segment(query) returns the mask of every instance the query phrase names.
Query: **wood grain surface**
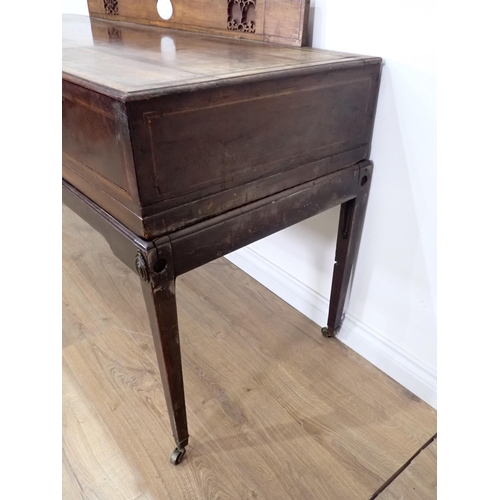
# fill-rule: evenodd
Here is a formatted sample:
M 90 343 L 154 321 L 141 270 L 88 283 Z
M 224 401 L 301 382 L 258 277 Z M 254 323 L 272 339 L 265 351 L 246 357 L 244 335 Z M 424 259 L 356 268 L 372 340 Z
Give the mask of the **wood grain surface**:
M 235 40 L 217 36 L 183 32 L 176 30 L 94 19 L 84 16 L 65 14 L 63 18 L 62 33 L 63 38 L 62 65 L 64 79 L 85 87 L 119 97 L 126 95 L 137 95 L 157 89 L 175 89 L 181 87 L 205 84 L 215 86 L 228 79 L 259 77 L 266 73 L 305 70 L 319 66 L 326 66 L 380 64 L 380 58 L 302 47 L 289 47 L 243 40 Z
M 88 0 L 89 13 L 93 17 L 97 17 L 197 32 L 206 32 L 231 37 L 279 43 L 288 45 L 301 46 L 306 40 L 310 0 L 140 0 Z M 171 4 L 171 18 L 161 17 L 157 7 L 162 5 Z
M 381 72 L 381 58 L 220 37 L 149 26 L 70 15 L 63 17 L 63 94 L 62 99 L 63 179 L 69 183 L 136 234 L 147 240 L 162 236 L 316 180 L 367 159 L 369 155 Z
M 418 455 L 400 475 L 384 490 L 377 496 L 377 500 L 435 500 L 437 497 L 437 438 Z
M 65 499 L 256 499 L 368 499 L 436 433 L 436 415 L 434 410 L 338 341 L 321 337 L 320 328 L 223 258 L 177 279 L 178 309 L 190 437 L 186 460 L 176 468 L 169 464 L 170 452 L 174 446 L 139 278 L 114 257 L 101 236 L 70 211 L 63 208 L 63 367 L 64 371 L 63 486 Z

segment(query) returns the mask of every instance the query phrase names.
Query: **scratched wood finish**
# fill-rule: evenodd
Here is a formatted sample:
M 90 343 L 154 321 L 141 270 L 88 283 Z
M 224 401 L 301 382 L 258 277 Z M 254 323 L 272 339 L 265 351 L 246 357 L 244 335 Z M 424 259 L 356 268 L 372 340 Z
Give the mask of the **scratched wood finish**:
M 64 14 L 62 18 L 62 66 L 64 78 L 82 86 L 124 100 L 129 100 L 157 93 L 174 93 L 183 88 L 228 86 L 227 78 L 236 81 L 265 79 L 267 74 L 279 73 L 285 76 L 289 73 L 314 72 L 316 67 L 327 67 L 360 66 L 380 63 L 380 58 L 304 47 L 300 48 L 280 46 L 273 44 L 259 43 L 167 29 L 92 19 L 86 16 Z
M 147 239 L 177 230 L 324 176 L 368 158 L 380 77 L 380 58 L 301 48 L 293 48 L 121 23 L 111 23 L 78 16 L 66 16 L 63 26 L 63 177 L 135 233 Z
M 142 240 L 112 218 L 93 202 L 63 181 L 63 198 L 76 213 L 103 234 L 111 249 L 123 263 L 144 277 L 148 276 L 148 282 L 142 282 L 162 380 L 173 433 L 178 450 L 182 450 L 188 443 L 188 435 L 176 306 L 175 277 L 274 232 L 320 212 L 336 204 L 345 202 L 357 195 L 362 174 L 365 181 L 367 171 L 371 169 L 371 162 L 366 161 L 317 180 L 286 191 L 257 203 L 249 204 L 245 207 L 190 227 L 188 231 L 182 231 L 159 238 L 152 242 Z M 344 303 L 337 300 L 335 307 L 342 309 Z M 342 274 L 348 274 L 347 270 L 341 270 Z M 356 241 L 359 236 L 353 233 Z
M 346 168 L 336 173 L 265 199 L 261 202 L 255 203 L 212 219 L 206 223 L 202 223 L 174 233 L 169 237 L 172 249 L 174 273 L 177 276 L 276 232 L 353 198 L 357 195 L 360 169 L 364 162 L 360 165 Z M 371 162 L 366 161 L 366 164 L 371 166 Z
M 347 68 L 288 79 L 245 84 L 223 90 L 209 90 L 131 102 L 129 106 L 130 126 L 135 162 L 142 167 L 136 171 L 146 218 L 162 212 L 162 218 L 169 221 L 168 231 L 177 230 L 181 224 L 191 224 L 219 210 L 224 211 L 309 181 L 319 176 L 368 158 L 380 69 L 376 64 L 363 67 Z M 221 191 L 231 193 L 230 200 L 219 201 Z M 273 179 L 272 183 L 260 183 L 264 179 Z
M 343 321 L 344 307 L 349 285 L 353 272 L 359 249 L 373 172 L 373 166 L 368 164 L 361 169 L 359 177 L 359 191 L 357 197 L 342 204 L 338 229 L 334 273 L 331 292 L 327 325 L 327 335 L 334 336 L 340 329 Z
M 156 287 L 150 283 L 141 282 L 151 327 L 157 359 L 158 366 L 165 394 L 165 398 L 169 413 L 174 439 L 178 450 L 184 449 L 188 444 L 189 439 L 187 421 L 183 380 L 181 352 L 175 289 L 175 279 L 171 279 L 162 287 Z
M 142 231 L 142 221 L 140 217 L 140 203 L 134 168 L 127 118 L 124 104 L 97 93 L 88 91 L 80 86 L 63 81 L 62 96 L 62 173 L 65 180 L 91 195 L 94 202 L 107 212 L 111 213 L 124 222 L 128 228 L 137 233 Z
M 64 464 L 63 471 L 65 499 L 113 498 L 138 499 L 260 498 L 265 499 L 349 499 L 368 498 L 389 478 L 437 431 L 435 411 L 339 342 L 321 337 L 318 327 L 223 258 L 178 278 L 179 318 L 190 435 L 187 460 L 176 468 L 169 466 L 170 441 L 173 445 L 153 342 L 138 277 L 117 260 L 101 236 L 65 207 L 63 217 L 64 412 Z
M 437 440 L 434 440 L 429 446 L 425 448 L 395 480 L 384 490 L 377 496 L 377 500 L 435 500 L 437 497 Z
M 162 19 L 158 11 L 158 0 L 88 0 L 89 13 L 91 17 L 130 22 L 189 31 L 210 33 L 229 37 L 263 41 L 295 46 L 303 46 L 307 37 L 307 26 L 309 15 L 309 0 L 171 0 L 173 12 L 169 20 Z M 168 4 L 170 0 L 160 0 L 160 4 Z

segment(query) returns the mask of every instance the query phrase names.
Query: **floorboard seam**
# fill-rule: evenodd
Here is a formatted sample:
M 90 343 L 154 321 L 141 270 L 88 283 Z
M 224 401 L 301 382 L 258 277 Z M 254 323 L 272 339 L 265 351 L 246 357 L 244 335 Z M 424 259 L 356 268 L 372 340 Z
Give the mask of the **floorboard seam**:
M 424 450 L 437 438 L 437 434 L 434 434 L 429 440 L 422 445 L 412 457 L 385 482 L 382 485 L 368 500 L 374 500 L 405 470 L 420 453 Z

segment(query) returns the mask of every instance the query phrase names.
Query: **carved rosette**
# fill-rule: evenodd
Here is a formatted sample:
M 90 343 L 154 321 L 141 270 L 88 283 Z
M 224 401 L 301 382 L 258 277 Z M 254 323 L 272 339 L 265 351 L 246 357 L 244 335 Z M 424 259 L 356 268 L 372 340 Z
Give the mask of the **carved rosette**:
M 228 30 L 250 33 L 255 33 L 256 29 L 255 24 L 255 16 L 256 0 L 228 0 L 228 17 L 227 26 Z
M 149 282 L 149 275 L 146 263 L 144 257 L 140 251 L 137 251 L 135 259 L 135 267 L 138 274 L 143 281 L 148 282 Z
M 103 0 L 105 13 L 109 15 L 118 15 L 119 13 L 118 4 L 118 0 Z

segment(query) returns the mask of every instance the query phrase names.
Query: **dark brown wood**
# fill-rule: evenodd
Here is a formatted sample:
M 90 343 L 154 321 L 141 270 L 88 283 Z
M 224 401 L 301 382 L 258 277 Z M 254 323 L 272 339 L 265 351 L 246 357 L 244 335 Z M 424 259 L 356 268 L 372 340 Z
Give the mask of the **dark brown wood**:
M 147 240 L 184 228 L 352 165 L 368 157 L 380 75 L 380 58 L 269 45 L 134 25 L 69 16 L 62 25 L 65 35 L 63 98 L 63 176 L 74 186 L 138 235 Z
M 344 316 L 344 308 L 349 285 L 352 277 L 361 239 L 362 231 L 367 205 L 373 171 L 373 164 L 367 161 L 361 166 L 358 181 L 358 192 L 357 197 L 342 204 L 337 238 L 336 253 L 332 287 L 330 301 L 327 328 L 322 331 L 325 336 L 334 336 L 340 329 Z
M 82 177 L 86 178 L 102 190 L 107 188 L 112 190 L 113 196 L 124 204 L 133 208 L 137 206 L 138 196 L 137 189 L 133 175 L 133 161 L 131 157 L 131 151 L 126 110 L 124 104 L 100 94 L 89 92 L 79 86 L 63 81 L 62 98 L 62 118 L 64 125 L 62 139 L 64 144 L 63 155 L 63 163 L 66 167 Z
M 175 294 L 175 279 L 165 279 L 158 286 L 142 281 L 142 286 L 154 341 L 157 358 L 162 381 L 174 439 L 177 447 L 183 449 L 188 445 L 188 433 L 183 381 L 180 343 Z
M 63 80 L 62 99 L 62 132 L 63 152 L 62 159 L 63 177 L 97 203 L 105 210 L 121 221 L 134 232 L 138 234 L 142 233 L 142 220 L 140 214 L 140 205 L 132 154 L 126 109 L 123 103 Z
M 174 269 L 177 276 L 256 241 L 326 210 L 356 196 L 358 188 L 359 166 L 356 165 L 275 195 L 186 229 L 171 234 L 170 238 L 174 260 Z
M 144 226 L 148 234 L 157 235 L 165 231 L 172 232 L 192 225 L 199 221 L 206 219 L 206 214 L 211 213 L 214 217 L 258 201 L 264 197 L 283 192 L 294 187 L 342 169 L 347 165 L 354 165 L 366 150 L 362 148 L 357 148 L 344 153 L 299 166 L 292 172 L 288 170 L 264 177 L 233 188 L 221 191 L 217 191 L 202 198 L 197 198 L 192 195 L 185 199 L 191 200 L 180 206 L 167 208 L 170 200 L 143 208 L 144 220 Z
M 309 14 L 309 0 L 145 0 L 88 0 L 89 14 L 93 17 L 159 26 L 181 30 L 209 33 L 230 37 L 271 42 L 297 46 L 303 45 L 307 37 L 307 26 Z M 166 20 L 160 16 L 159 7 L 172 5 L 171 17 Z
M 105 237 L 113 251 L 131 269 L 134 269 L 142 283 L 169 413 L 177 447 L 170 461 L 179 464 L 188 440 L 175 290 L 176 277 L 208 262 L 342 203 L 338 245 L 328 325 L 324 332 L 329 337 L 340 327 L 346 295 L 359 244 L 372 173 L 371 162 L 368 162 L 382 61 L 373 57 L 245 41 L 114 21 L 112 19 L 159 24 L 151 11 L 153 1 L 90 0 L 91 13 L 109 20 L 69 16 L 63 22 L 63 200 Z M 290 39 L 289 25 L 297 19 L 297 9 L 305 9 L 308 0 L 257 0 L 258 9 L 265 8 L 266 30 L 255 34 L 266 40 L 278 36 L 279 27 L 272 19 L 284 16 L 280 36 Z M 212 18 L 200 19 L 210 2 L 175 0 L 176 16 L 168 26 L 209 32 L 214 26 Z M 182 9 L 191 9 L 196 14 L 189 22 Z M 300 10 L 301 23 L 307 12 Z
M 63 202 L 103 235 L 115 255 L 139 275 L 142 281 L 143 292 L 153 335 L 167 406 L 171 421 L 174 439 L 179 448 L 184 448 L 188 443 L 187 423 L 184 396 L 180 347 L 175 294 L 175 278 L 173 274 L 172 256 L 168 239 L 158 243 L 145 241 L 138 237 L 72 186 L 63 180 Z
M 62 184 L 62 199 L 64 203 L 95 229 L 104 236 L 114 254 L 132 270 L 136 271 L 135 258 L 137 251 L 147 253 L 155 249 L 154 243 L 150 241 L 146 241 L 139 237 L 110 215 L 98 205 L 79 191 L 73 186 L 63 179 Z
M 318 72 L 313 75 L 227 87 L 223 93 L 219 90 L 209 90 L 132 102 L 128 104 L 134 156 L 141 168 L 136 172 L 142 200 L 146 239 L 164 232 L 177 230 L 206 218 L 208 203 L 211 215 L 233 209 L 365 159 L 368 155 L 374 111 L 371 104 L 379 70 L 375 64 L 341 70 Z

